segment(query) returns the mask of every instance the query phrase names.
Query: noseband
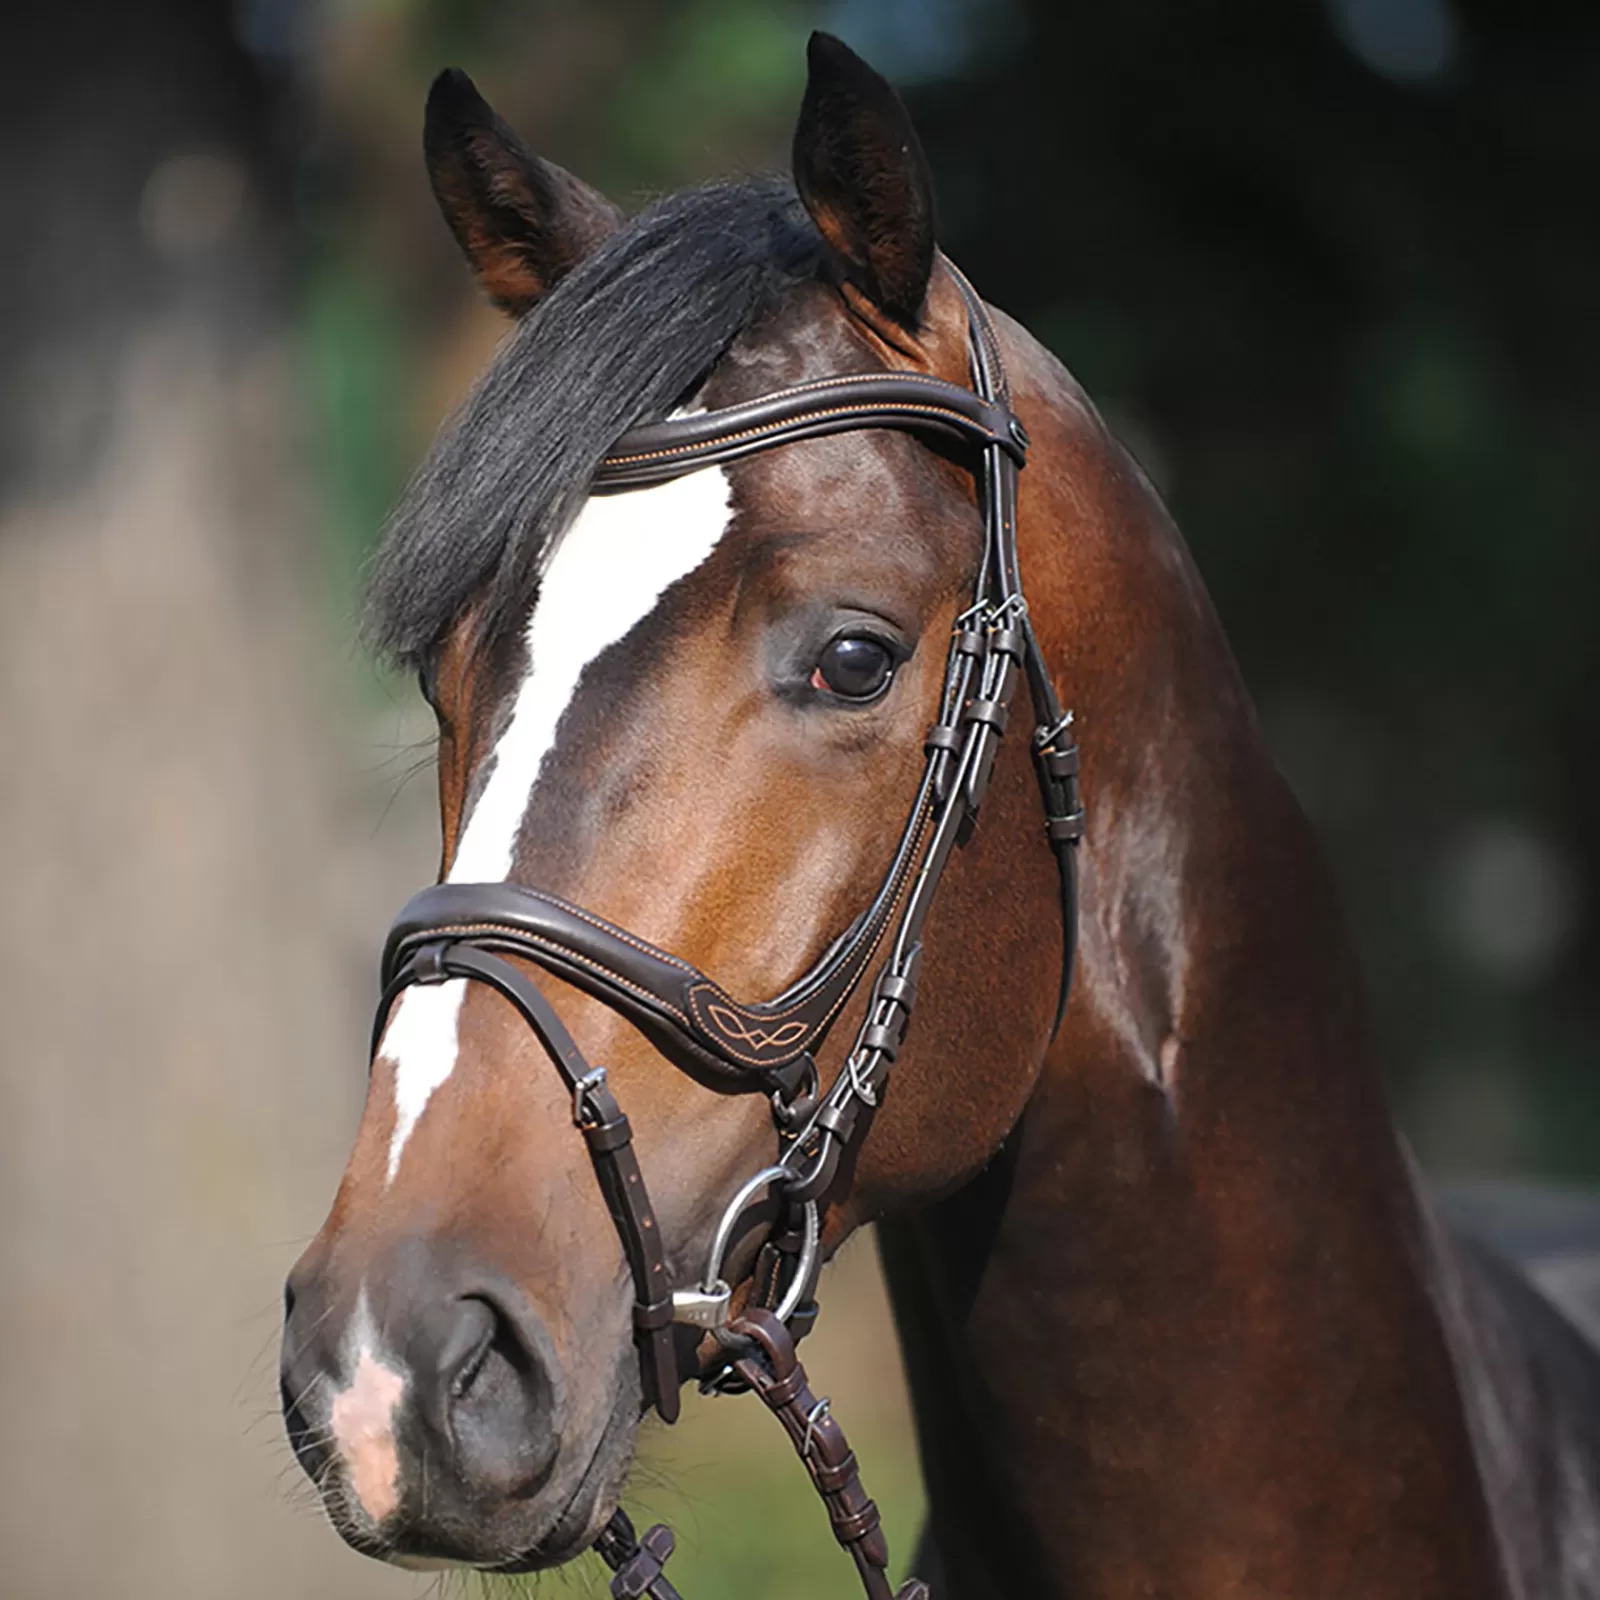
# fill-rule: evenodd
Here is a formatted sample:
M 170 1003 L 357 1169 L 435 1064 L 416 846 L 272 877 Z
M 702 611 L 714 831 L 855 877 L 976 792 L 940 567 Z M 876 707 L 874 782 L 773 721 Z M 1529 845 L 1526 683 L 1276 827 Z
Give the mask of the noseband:
M 972 601 L 954 626 L 937 714 L 925 740 L 926 766 L 891 866 L 870 906 L 803 977 L 777 997 L 752 1003 L 735 998 L 692 964 L 557 896 L 515 884 L 440 884 L 421 891 L 403 908 L 388 937 L 372 1049 L 375 1056 L 392 1004 L 407 986 L 465 978 L 496 988 L 526 1020 L 563 1076 L 630 1268 L 644 1396 L 669 1423 L 678 1417 L 680 1376 L 672 1327 L 682 1323 L 716 1334 L 724 1358 L 705 1386 L 755 1389 L 786 1425 L 873 1600 L 888 1597 L 886 1545 L 841 1431 L 808 1391 L 793 1348 L 815 1320 L 820 1204 L 884 1094 L 915 1005 L 924 926 L 950 853 L 972 835 L 1020 676 L 1027 676 L 1036 722 L 1031 744 L 1049 840 L 1059 867 L 1064 939 L 1057 1026 L 1070 988 L 1076 930 L 1075 846 L 1082 834 L 1077 749 L 1029 617 L 1017 558 L 1017 485 L 1029 438 L 1013 411 L 993 327 L 974 290 L 956 273 L 968 310 L 972 388 L 906 372 L 851 375 L 798 385 L 747 403 L 636 428 L 621 436 L 594 476 L 593 493 L 625 492 L 801 439 L 865 428 L 891 428 L 952 439 L 973 453 L 985 534 Z M 548 1000 L 511 957 L 532 963 L 626 1014 L 676 1064 L 723 1089 L 769 1095 L 779 1144 L 775 1161 L 742 1186 L 724 1213 L 700 1282 L 675 1291 L 626 1118 L 607 1084 L 604 1067 L 590 1067 Z M 620 1509 L 597 1545 L 615 1571 L 614 1594 L 669 1600 L 675 1592 L 661 1573 L 672 1535 L 658 1527 L 638 1541 Z M 780 1219 L 756 1258 L 750 1298 L 734 1319 L 724 1263 L 738 1220 L 765 1194 L 780 1201 Z M 814 1058 L 843 1008 L 874 968 L 870 1002 L 843 1068 L 824 1090 Z

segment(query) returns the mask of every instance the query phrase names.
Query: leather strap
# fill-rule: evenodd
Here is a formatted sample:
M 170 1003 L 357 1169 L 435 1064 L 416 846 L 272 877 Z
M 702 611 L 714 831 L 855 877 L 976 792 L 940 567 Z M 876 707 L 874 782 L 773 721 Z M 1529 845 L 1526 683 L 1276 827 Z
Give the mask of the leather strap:
M 573 1098 L 573 1120 L 586 1142 L 607 1206 L 622 1243 L 636 1294 L 633 1318 L 644 1395 L 669 1424 L 680 1414 L 680 1384 L 673 1333 L 672 1290 L 661 1235 L 632 1143 L 630 1123 L 607 1086 L 603 1068 L 592 1070 L 554 1008 L 527 976 L 508 961 L 475 944 L 443 938 L 415 949 L 405 964 L 392 973 L 374 1033 L 379 1041 L 394 995 L 411 983 L 438 983 L 455 977 L 475 980 L 496 989 L 518 1010 L 558 1069 Z
M 852 1556 L 868 1600 L 927 1600 L 926 1586 L 912 1579 L 896 1595 L 886 1578 L 889 1553 L 877 1506 L 862 1486 L 857 1460 L 826 1399 L 819 1401 L 812 1391 L 789 1331 L 769 1310 L 751 1308 L 730 1326 L 729 1334 L 749 1347 L 733 1361 L 733 1369 L 781 1422 L 825 1506 L 836 1539 Z
M 638 427 L 621 436 L 595 474 L 593 489 L 605 493 L 667 481 L 697 468 L 738 459 L 779 443 L 872 427 L 940 433 L 970 445 L 1000 447 L 1021 463 L 1026 459 L 1027 434 L 1006 404 L 935 377 L 909 373 L 872 373 L 837 377 L 793 386 L 753 401 Z
M 595 1548 L 614 1573 L 610 1588 L 614 1600 L 682 1600 L 679 1594 L 662 1569 L 675 1549 L 675 1537 L 665 1524 L 654 1525 L 641 1537 L 637 1536 L 628 1515 L 619 1507 L 596 1540 Z
M 690 963 L 557 896 L 516 884 L 439 884 L 422 890 L 405 905 L 388 935 L 383 958 L 383 983 L 388 987 L 411 953 L 445 934 L 522 955 L 643 1023 L 672 1031 L 706 1069 L 733 1088 L 772 1089 L 770 1078 L 816 1051 L 877 952 L 886 929 L 903 900 L 920 848 L 928 812 L 927 797 L 920 794 L 889 873 L 868 912 L 801 978 L 780 996 L 754 1003 L 741 1002 Z

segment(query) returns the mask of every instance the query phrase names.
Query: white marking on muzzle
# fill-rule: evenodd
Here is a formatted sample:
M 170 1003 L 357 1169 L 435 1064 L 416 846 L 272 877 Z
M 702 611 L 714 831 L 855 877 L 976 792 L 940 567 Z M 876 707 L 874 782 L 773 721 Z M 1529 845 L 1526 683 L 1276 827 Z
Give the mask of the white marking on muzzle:
M 730 485 L 723 469 L 713 466 L 647 489 L 590 498 L 548 560 L 525 635 L 528 665 L 507 724 L 493 751 L 491 770 L 468 818 L 446 881 L 461 883 L 503 882 L 510 873 L 520 829 L 565 713 L 592 661 L 648 618 L 668 588 L 697 569 L 713 552 L 731 521 Z M 397 1003 L 378 1052 L 395 1063 L 395 1119 L 387 1175 L 392 1182 L 407 1141 L 434 1091 L 447 1080 L 456 1063 L 465 979 L 407 989 Z
M 399 1505 L 399 1457 L 393 1418 L 407 1387 L 403 1376 L 377 1360 L 369 1348 L 362 1347 L 351 1384 L 334 1398 L 330 1415 L 331 1433 L 344 1463 L 352 1494 L 376 1526 L 388 1518 Z
M 343 1463 L 351 1493 L 375 1526 L 382 1523 L 398 1508 L 400 1467 L 394 1420 L 406 1388 L 405 1373 L 381 1350 L 364 1283 L 358 1294 L 355 1311 L 343 1340 L 345 1370 L 351 1373 L 350 1382 L 334 1396 L 329 1417 L 330 1432 Z

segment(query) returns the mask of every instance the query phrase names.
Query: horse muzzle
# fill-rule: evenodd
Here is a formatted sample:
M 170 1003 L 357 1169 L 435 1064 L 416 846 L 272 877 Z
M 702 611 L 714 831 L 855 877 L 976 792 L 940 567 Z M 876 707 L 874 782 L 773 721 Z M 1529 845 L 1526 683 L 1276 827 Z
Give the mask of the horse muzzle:
M 626 1472 L 639 1394 L 631 1369 L 607 1389 L 616 1404 L 594 1427 L 573 1430 L 567 1383 L 552 1336 L 521 1288 L 445 1241 L 409 1242 L 365 1277 L 352 1302 L 337 1300 L 322 1252 L 314 1245 L 289 1277 L 280 1387 L 290 1440 L 335 1527 L 358 1551 L 404 1565 L 451 1563 L 490 1567 L 545 1565 L 570 1558 L 590 1540 L 609 1505 L 605 1491 Z

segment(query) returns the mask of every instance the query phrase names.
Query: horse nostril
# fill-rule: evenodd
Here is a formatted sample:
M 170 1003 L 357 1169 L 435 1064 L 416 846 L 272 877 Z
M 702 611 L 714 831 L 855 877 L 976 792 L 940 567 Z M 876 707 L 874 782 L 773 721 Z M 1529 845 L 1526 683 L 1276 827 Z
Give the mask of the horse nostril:
M 465 1479 L 509 1496 L 533 1494 L 554 1465 L 558 1445 L 551 1377 L 523 1328 L 499 1306 L 476 1296 L 456 1301 L 451 1325 L 438 1350 L 437 1380 L 445 1398 L 446 1425 Z
M 452 1401 L 460 1399 L 470 1388 L 483 1367 L 501 1322 L 492 1307 L 480 1299 L 469 1298 L 458 1302 L 454 1323 L 438 1351 L 438 1368 L 440 1380 L 446 1385 Z

